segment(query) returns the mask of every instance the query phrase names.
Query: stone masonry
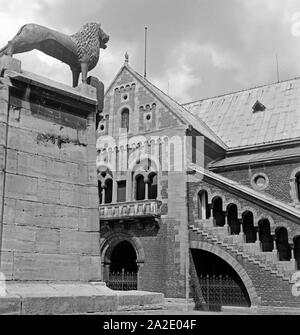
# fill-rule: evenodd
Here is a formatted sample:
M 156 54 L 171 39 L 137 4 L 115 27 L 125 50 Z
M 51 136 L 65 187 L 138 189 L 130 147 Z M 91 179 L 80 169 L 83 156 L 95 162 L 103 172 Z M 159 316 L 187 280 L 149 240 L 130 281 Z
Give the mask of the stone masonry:
M 3 213 L 3 219 L 0 223 L 2 229 L 1 270 L 9 281 L 52 281 L 56 282 L 67 281 L 100 281 L 101 277 L 100 271 L 99 228 L 97 182 L 95 167 L 95 138 L 96 92 L 91 86 L 84 86 L 74 89 L 25 72 L 8 70 L 0 80 L 0 166 L 1 170 L 0 187 L 0 200 L 5 199 L 0 209 Z M 18 61 L 13 59 L 14 69 L 18 68 Z

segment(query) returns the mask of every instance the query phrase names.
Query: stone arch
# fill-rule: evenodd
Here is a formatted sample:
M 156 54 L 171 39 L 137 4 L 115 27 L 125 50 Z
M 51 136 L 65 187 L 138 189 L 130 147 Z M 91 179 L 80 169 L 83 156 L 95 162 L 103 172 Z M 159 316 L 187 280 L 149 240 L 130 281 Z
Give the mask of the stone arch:
M 212 199 L 212 214 L 214 219 L 214 223 L 215 225 L 220 227 L 224 227 L 226 223 L 224 211 L 225 210 L 224 205 L 224 199 L 220 196 L 218 195 Z
M 223 209 L 224 207 L 224 201 L 227 199 L 223 198 L 225 197 L 221 195 L 217 192 L 214 192 L 213 194 L 212 192 L 208 200 L 209 203 L 212 204 L 214 199 L 218 197 L 222 199 L 223 205 Z
M 300 167 L 298 167 L 292 171 L 290 178 L 290 193 L 291 199 L 294 204 L 298 204 L 299 202 L 298 193 L 296 185 L 296 177 L 300 172 Z
M 106 281 L 108 277 L 109 268 L 111 261 L 111 257 L 114 250 L 116 246 L 120 243 L 125 241 L 130 243 L 134 249 L 136 253 L 137 257 L 136 261 L 138 268 L 142 267 L 145 261 L 145 255 L 143 247 L 141 241 L 136 237 L 133 234 L 120 232 L 116 233 L 115 232 L 105 236 L 105 240 L 101 243 L 100 247 L 102 267 L 102 280 Z
M 255 243 L 257 240 L 257 231 L 254 225 L 254 216 L 252 212 L 249 210 L 247 210 L 243 212 L 242 217 L 242 225 L 243 233 L 245 238 L 245 242 L 248 243 Z
M 258 226 L 259 222 L 264 220 L 268 220 L 270 224 L 271 232 L 272 235 L 276 234 L 275 233 L 276 225 L 274 220 L 271 216 L 262 214 L 258 216 L 257 221 L 253 224 L 256 226 Z
M 237 207 L 236 203 L 229 203 L 226 207 L 227 217 L 227 221 L 230 228 L 231 234 L 232 235 L 239 235 L 241 232 L 241 222 L 239 214 L 238 205 Z
M 224 208 L 226 208 L 230 205 L 233 204 L 237 206 L 238 212 L 238 218 L 241 218 L 243 212 L 241 204 L 235 199 L 232 198 L 228 200 L 224 200 Z
M 252 212 L 254 221 L 254 226 L 256 227 L 258 226 L 259 218 L 257 211 L 257 210 L 250 206 L 246 206 L 242 208 L 242 215 L 246 212 Z
M 297 269 L 300 271 L 300 235 L 296 236 L 295 236 L 293 240 L 294 248 L 294 255 L 296 262 Z
M 105 261 L 105 257 L 110 256 L 111 256 L 112 249 L 119 243 L 123 241 L 126 241 L 132 244 L 137 254 L 137 262 L 140 263 L 144 263 L 145 259 L 145 256 L 143 247 L 141 241 L 136 237 L 132 234 L 128 233 L 117 232 L 119 233 L 109 233 L 111 234 L 104 236 L 105 240 L 101 243 L 100 247 L 102 259 L 102 261 Z
M 212 198 L 213 199 L 211 190 L 209 190 L 211 189 L 205 186 L 199 186 L 196 190 L 196 191 L 193 198 L 195 204 L 197 203 L 198 199 L 198 194 L 202 191 L 206 191 L 208 196 L 208 203 L 211 203 Z
M 275 231 L 276 238 L 275 240 L 276 248 L 278 252 L 279 260 L 282 261 L 290 261 L 291 259 L 291 249 L 289 243 L 289 237 L 287 229 L 285 227 L 281 226 L 282 227 L 277 227 Z
M 211 208 L 208 202 L 208 195 L 207 191 L 202 189 L 198 194 L 197 197 L 197 207 L 196 205 L 197 212 L 196 216 L 197 218 L 202 220 L 206 220 L 210 219 L 211 215 Z
M 129 120 L 128 131 L 132 130 L 131 129 L 131 123 L 132 113 L 132 109 L 130 105 L 128 104 L 122 104 L 122 105 L 119 109 L 117 113 L 118 118 L 116 119 L 118 120 L 117 123 L 118 128 L 121 128 L 122 122 L 121 117 L 122 119 L 122 113 L 127 110 L 129 114 Z
M 272 252 L 274 249 L 274 240 L 272 235 L 270 222 L 268 219 L 264 218 L 260 220 L 258 224 L 259 229 L 258 230 L 259 238 L 262 252 Z
M 252 281 L 246 271 L 236 259 L 224 250 L 218 247 L 203 241 L 190 241 L 190 248 L 193 249 L 203 250 L 213 254 L 221 258 L 233 268 L 238 275 L 242 281 L 248 293 L 251 303 L 251 307 L 257 307 L 260 303 L 260 299 L 257 294 L 256 290 Z

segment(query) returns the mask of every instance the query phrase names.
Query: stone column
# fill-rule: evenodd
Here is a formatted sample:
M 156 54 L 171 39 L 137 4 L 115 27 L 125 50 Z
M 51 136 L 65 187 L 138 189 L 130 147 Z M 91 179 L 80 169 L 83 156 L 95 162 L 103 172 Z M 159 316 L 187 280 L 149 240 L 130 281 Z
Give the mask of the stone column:
M 112 203 L 117 203 L 117 198 L 118 188 L 118 184 L 116 180 L 116 177 L 114 177 L 113 182 L 113 188 L 112 193 L 113 191 L 112 199 Z
M 105 203 L 105 188 L 107 187 L 104 186 L 100 187 L 102 188 L 102 201 L 101 205 L 104 205 Z
M 225 219 L 225 223 L 224 227 L 227 228 L 228 233 L 230 234 L 231 232 L 230 231 L 230 227 L 228 223 L 228 212 L 226 211 L 224 212 L 223 212 Z
M 149 185 L 149 181 L 147 178 L 145 181 L 145 200 L 148 200 L 148 195 Z

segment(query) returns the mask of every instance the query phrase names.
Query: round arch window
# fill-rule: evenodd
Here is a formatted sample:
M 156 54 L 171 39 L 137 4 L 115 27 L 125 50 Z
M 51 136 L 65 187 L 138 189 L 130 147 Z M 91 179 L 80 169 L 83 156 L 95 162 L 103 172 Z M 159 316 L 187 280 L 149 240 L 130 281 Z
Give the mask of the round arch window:
M 252 178 L 251 183 L 254 189 L 260 190 L 264 190 L 268 187 L 269 183 L 269 180 L 266 174 L 262 173 L 261 173 L 254 175 Z

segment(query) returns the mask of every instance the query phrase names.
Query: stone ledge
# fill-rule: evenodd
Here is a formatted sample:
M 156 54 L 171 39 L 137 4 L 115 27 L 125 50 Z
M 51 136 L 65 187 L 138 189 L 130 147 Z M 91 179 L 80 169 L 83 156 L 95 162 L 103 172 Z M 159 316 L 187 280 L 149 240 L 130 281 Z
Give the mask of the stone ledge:
M 21 61 L 15 58 L 6 55 L 2 55 L 4 56 L 0 57 L 0 75 L 3 70 L 8 70 L 17 72 L 21 72 Z
M 164 299 L 163 294 L 157 293 L 134 291 L 123 292 L 119 291 L 114 291 L 106 287 L 105 283 L 76 283 L 66 284 L 51 283 L 47 284 L 33 283 L 8 283 L 6 288 L 7 297 L 0 297 L 0 315 L 13 315 L 11 314 L 26 315 L 59 315 L 82 314 L 101 314 L 110 313 L 126 310 L 163 309 Z

